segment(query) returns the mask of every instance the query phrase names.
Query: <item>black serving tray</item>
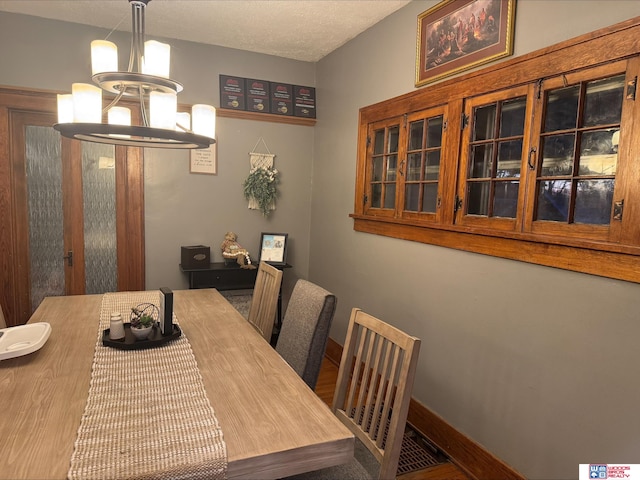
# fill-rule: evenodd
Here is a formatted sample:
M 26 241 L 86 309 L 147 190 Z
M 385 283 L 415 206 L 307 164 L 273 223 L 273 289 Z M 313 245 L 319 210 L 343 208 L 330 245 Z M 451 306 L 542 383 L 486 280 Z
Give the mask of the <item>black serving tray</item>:
M 119 349 L 128 350 L 134 350 L 152 348 L 160 346 L 176 339 L 181 336 L 181 328 L 177 325 L 173 323 L 173 332 L 169 335 L 163 336 L 161 331 L 157 326 L 153 326 L 150 335 L 144 340 L 138 340 L 131 331 L 130 323 L 124 323 L 125 339 L 113 340 L 109 338 L 110 329 L 104 329 L 102 340 L 103 345 Z

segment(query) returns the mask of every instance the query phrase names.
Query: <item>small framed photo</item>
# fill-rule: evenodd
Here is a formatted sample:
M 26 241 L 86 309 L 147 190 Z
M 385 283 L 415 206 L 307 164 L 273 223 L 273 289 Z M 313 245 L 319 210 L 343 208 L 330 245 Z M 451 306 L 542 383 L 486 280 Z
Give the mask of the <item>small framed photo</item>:
M 201 149 L 195 149 L 190 151 L 190 173 L 217 175 L 217 142 L 207 148 Z
M 288 234 L 284 233 L 263 233 L 261 234 L 260 249 L 260 260 L 275 266 L 282 265 L 286 265 L 287 242 Z

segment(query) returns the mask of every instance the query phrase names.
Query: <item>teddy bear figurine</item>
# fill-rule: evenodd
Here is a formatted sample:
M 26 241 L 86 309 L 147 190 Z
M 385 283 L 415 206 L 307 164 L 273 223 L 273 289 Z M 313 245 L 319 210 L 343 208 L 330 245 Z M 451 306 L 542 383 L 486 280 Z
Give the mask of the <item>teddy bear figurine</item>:
M 228 259 L 235 259 L 242 269 L 254 269 L 257 267 L 251 263 L 249 252 L 240 245 L 237 241 L 237 235 L 233 232 L 230 231 L 225 234 L 224 239 L 221 245 L 221 250 L 223 258 Z

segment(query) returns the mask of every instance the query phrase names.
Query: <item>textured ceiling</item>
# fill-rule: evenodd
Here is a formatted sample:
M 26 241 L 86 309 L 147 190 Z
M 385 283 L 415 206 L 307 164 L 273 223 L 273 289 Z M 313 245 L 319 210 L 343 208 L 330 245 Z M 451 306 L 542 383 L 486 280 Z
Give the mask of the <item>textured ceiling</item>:
M 178 39 L 233 48 L 299 60 L 315 62 L 411 1 L 406 0 L 152 0 L 146 10 L 146 35 Z M 0 11 L 25 14 L 118 30 L 131 31 L 131 14 L 128 0 L 0 0 Z

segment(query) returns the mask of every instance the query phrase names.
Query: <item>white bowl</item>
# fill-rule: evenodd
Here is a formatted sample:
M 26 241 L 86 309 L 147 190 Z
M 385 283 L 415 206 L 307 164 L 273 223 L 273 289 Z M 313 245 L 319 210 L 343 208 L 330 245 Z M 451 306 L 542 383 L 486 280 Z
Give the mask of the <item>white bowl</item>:
M 2 329 L 0 329 L 0 360 L 7 359 L 29 354 L 38 350 L 45 344 L 51 332 L 51 327 L 49 323 L 43 322 L 28 324 Z
M 153 326 L 148 326 L 150 327 L 140 328 L 130 328 L 131 331 L 138 340 L 143 340 L 147 338 L 151 332 Z

